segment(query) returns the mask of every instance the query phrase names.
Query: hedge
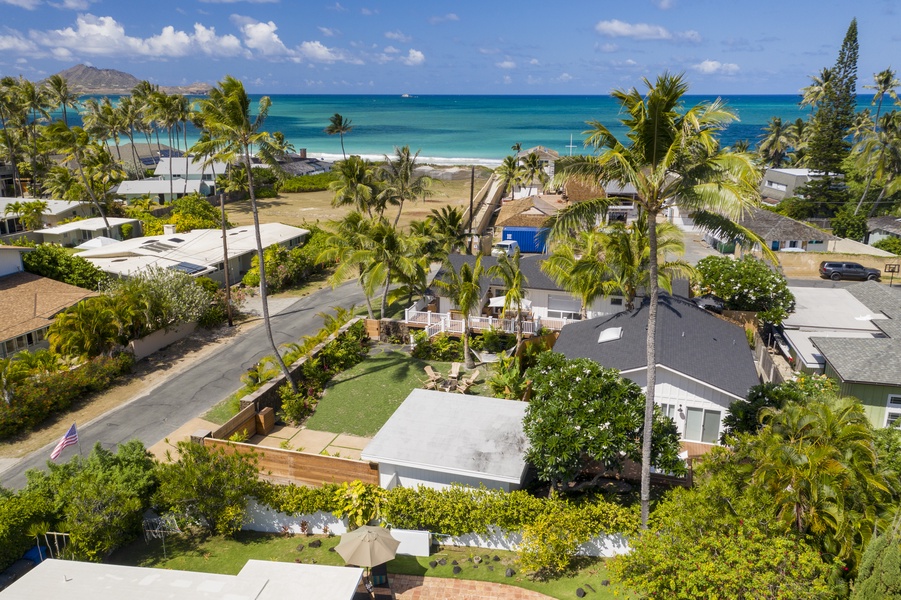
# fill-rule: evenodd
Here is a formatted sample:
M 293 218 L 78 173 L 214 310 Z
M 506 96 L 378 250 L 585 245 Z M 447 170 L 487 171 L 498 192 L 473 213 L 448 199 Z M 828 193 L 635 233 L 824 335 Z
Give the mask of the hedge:
M 424 530 L 439 534 L 459 536 L 471 533 L 488 534 L 495 527 L 508 531 L 519 531 L 549 514 L 559 523 L 580 522 L 588 531 L 589 535 L 614 534 L 633 535 L 639 530 L 640 518 L 637 507 L 625 507 L 605 500 L 598 496 L 572 501 L 556 496 L 549 498 L 536 497 L 525 491 L 504 492 L 500 490 L 476 489 L 455 485 L 440 491 L 425 487 L 409 488 L 397 487 L 388 491 L 382 504 L 381 517 L 394 528 Z M 290 515 L 312 514 L 318 511 L 332 512 L 339 508 L 334 499 L 335 485 L 313 488 L 268 484 L 257 499 L 264 505 L 274 510 Z
M 52 414 L 66 410 L 81 396 L 106 389 L 116 377 L 130 370 L 134 362 L 133 354 L 122 353 L 114 357 L 98 357 L 86 362 L 74 369 L 31 377 L 13 387 L 10 403 L 0 402 L 0 440 L 4 440 L 24 431 L 28 431 L 43 421 Z
M 24 552 L 35 544 L 35 538 L 29 535 L 30 526 L 45 520 L 52 509 L 43 498 L 36 494 L 4 495 L 0 492 L 0 572 L 23 556 Z
M 280 192 L 304 192 L 323 191 L 328 189 L 330 183 L 338 179 L 337 174 L 329 173 L 322 173 L 314 175 L 298 176 L 290 178 L 281 183 L 279 188 Z

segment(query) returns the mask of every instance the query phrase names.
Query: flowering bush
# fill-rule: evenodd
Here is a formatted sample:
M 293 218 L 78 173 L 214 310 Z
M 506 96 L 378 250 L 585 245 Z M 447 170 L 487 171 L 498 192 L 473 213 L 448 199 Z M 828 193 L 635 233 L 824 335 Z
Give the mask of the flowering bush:
M 785 277 L 773 270 L 762 261 L 751 256 L 745 256 L 738 260 L 722 256 L 709 256 L 698 262 L 697 269 L 700 275 L 698 287 L 701 294 L 711 293 L 723 299 L 728 310 L 749 311 L 757 312 L 761 320 L 778 325 L 788 314 L 794 310 L 795 300 L 788 287 Z

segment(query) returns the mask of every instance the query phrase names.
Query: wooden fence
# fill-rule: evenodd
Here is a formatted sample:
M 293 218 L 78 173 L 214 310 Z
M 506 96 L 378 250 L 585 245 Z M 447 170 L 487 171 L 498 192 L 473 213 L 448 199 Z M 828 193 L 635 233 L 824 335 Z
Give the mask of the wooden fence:
M 326 483 L 341 483 L 359 480 L 365 483 L 375 485 L 379 484 L 378 464 L 347 459 L 300 452 L 276 448 L 257 446 L 251 444 L 230 442 L 218 439 L 206 438 L 203 445 L 213 448 L 220 448 L 229 455 L 237 453 L 246 454 L 255 453 L 258 461 L 257 466 L 262 477 L 278 483 L 293 483 L 314 486 L 320 486 Z

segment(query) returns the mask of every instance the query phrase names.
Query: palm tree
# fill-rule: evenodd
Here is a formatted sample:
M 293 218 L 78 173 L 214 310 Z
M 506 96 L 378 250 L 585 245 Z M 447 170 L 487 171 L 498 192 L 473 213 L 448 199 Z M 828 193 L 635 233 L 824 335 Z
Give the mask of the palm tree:
M 380 318 L 387 318 L 388 298 L 390 285 L 399 272 L 409 276 L 414 274 L 419 267 L 416 256 L 411 251 L 415 245 L 410 238 L 382 219 L 375 221 L 369 232 L 369 238 L 366 250 L 367 256 L 366 275 L 369 279 L 372 286 L 383 285 L 380 314 Z
M 801 107 L 808 106 L 816 106 L 826 97 L 830 90 L 835 79 L 835 74 L 833 70 L 829 68 L 823 68 L 818 76 L 811 76 L 811 85 L 802 88 L 802 99 L 800 103 Z
M 67 112 L 67 108 L 76 108 L 78 104 L 79 95 L 70 90 L 66 79 L 57 74 L 53 74 L 44 83 L 45 92 L 52 108 L 55 109 L 62 109 L 64 123 L 68 126 Z
M 23 110 L 31 115 L 30 126 L 25 128 L 31 143 L 30 148 L 30 155 L 32 186 L 32 196 L 36 196 L 40 189 L 39 174 L 39 162 L 40 158 L 38 128 L 40 121 L 49 117 L 48 109 L 49 103 L 45 90 L 21 76 L 17 84 L 17 96 Z
M 111 312 L 100 299 L 89 299 L 81 302 L 57 316 L 49 327 L 48 338 L 52 349 L 66 356 L 83 357 L 92 357 L 100 355 L 110 355 L 119 341 L 119 325 Z
M 467 369 L 473 369 L 475 365 L 469 346 L 470 318 L 472 312 L 478 309 L 481 302 L 482 293 L 480 280 L 483 274 L 483 268 L 480 255 L 472 266 L 464 262 L 457 271 L 450 262 L 446 262 L 443 271 L 443 278 L 436 279 L 435 282 L 439 287 L 447 292 L 462 314 L 464 322 L 462 337 L 463 342 L 464 362 Z
M 695 222 L 733 238 L 748 239 L 749 232 L 736 226 L 728 217 L 738 217 L 743 209 L 756 201 L 759 176 L 749 155 L 721 152 L 716 134 L 736 117 L 720 100 L 697 105 L 680 112 L 682 98 L 689 89 L 682 76 L 665 73 L 654 82 L 644 79 L 647 92 L 645 97 L 637 89 L 613 91 L 612 95 L 621 103 L 629 144 L 624 146 L 607 127 L 596 121 L 591 122 L 586 143 L 600 151 L 600 155 L 578 158 L 559 175 L 561 180 L 575 179 L 593 183 L 614 181 L 623 186 L 631 184 L 637 192 L 636 202 L 646 213 L 649 254 L 649 307 L 647 341 L 647 388 L 642 450 L 641 503 L 642 525 L 646 527 L 649 509 L 651 449 L 657 358 L 656 340 L 659 285 L 657 219 L 667 201 L 678 203 L 683 209 L 694 213 Z M 554 233 L 559 236 L 572 229 L 593 227 L 599 215 L 605 212 L 609 198 L 578 203 L 555 216 Z
M 58 152 L 64 155 L 64 162 L 74 164 L 91 202 L 95 205 L 104 221 L 107 236 L 111 230 L 104 209 L 101 205 L 94 191 L 94 187 L 85 170 L 85 164 L 88 159 L 86 150 L 90 144 L 89 136 L 81 127 L 69 127 L 60 120 L 47 127 L 46 134 L 51 146 Z
M 433 234 L 439 241 L 445 255 L 450 254 L 459 249 L 466 247 L 467 235 L 463 212 L 459 207 L 443 206 L 439 209 L 432 209 L 426 220 L 435 226 Z
M 336 113 L 329 119 L 330 125 L 323 130 L 329 135 L 333 135 L 338 134 L 340 137 L 343 158 L 346 160 L 346 156 L 343 139 L 344 135 L 352 131 L 351 121 L 350 119 L 346 119 L 341 115 Z
M 270 98 L 265 96 L 259 100 L 256 118 L 250 117 L 251 102 L 242 83 L 228 75 L 199 103 L 205 130 L 210 132 L 211 139 L 206 146 L 198 148 L 200 155 L 214 155 L 223 162 L 230 162 L 236 158 L 244 162 L 253 218 L 260 278 L 260 292 L 264 325 L 269 343 L 274 353 L 274 357 L 292 390 L 296 393 L 297 388 L 273 338 L 269 312 L 264 253 L 261 237 L 258 211 L 254 187 L 250 150 L 250 146 L 269 139 L 269 134 L 261 129 L 271 104 Z
M 559 285 L 569 293 L 579 298 L 581 305 L 581 318 L 587 318 L 588 309 L 594 302 L 605 295 L 603 284 L 606 273 L 606 265 L 603 258 L 603 250 L 604 234 L 594 229 L 578 232 L 555 244 L 553 252 L 541 265 L 541 269 Z
M 419 198 L 426 199 L 431 195 L 430 186 L 433 178 L 425 175 L 416 175 L 415 170 L 419 151 L 412 155 L 409 145 L 400 148 L 395 147 L 395 155 L 394 159 L 385 156 L 386 163 L 382 168 L 381 204 L 387 205 L 392 204 L 398 206 L 398 212 L 394 221 L 395 228 L 400 219 L 405 201 Z
M 13 183 L 14 187 L 13 194 L 18 197 L 23 195 L 22 183 L 18 167 L 22 150 L 22 133 L 26 119 L 25 112 L 18 101 L 17 82 L 14 78 L 7 76 L 0 79 L 0 125 L 4 132 L 2 158 L 13 167 Z
M 522 176 L 522 181 L 529 183 L 529 195 L 532 195 L 532 189 L 534 181 L 537 178 L 542 186 L 546 185 L 549 178 L 542 165 L 540 158 L 537 153 L 533 152 L 523 158 L 521 162 Z
M 504 192 L 509 192 L 512 200 L 515 187 L 521 183 L 523 178 L 523 169 L 517 158 L 513 156 L 508 156 L 503 160 L 502 164 L 495 169 L 495 173 L 501 180 Z
M 897 102 L 899 97 L 894 89 L 901 85 L 901 81 L 897 80 L 895 76 L 895 72 L 890 69 L 887 69 L 874 75 L 875 85 L 871 86 L 867 85 L 863 86 L 866 89 L 874 89 L 875 91 L 872 103 L 877 105 L 876 113 L 873 122 L 873 137 L 877 137 L 877 130 L 879 126 L 879 122 L 882 103 L 884 96 L 887 95 Z M 875 175 L 875 169 L 868 169 L 867 178 L 864 190 L 854 212 L 855 216 L 858 213 L 869 191 L 873 179 Z
M 859 212 L 868 192 L 871 181 L 875 178 L 885 182 L 870 211 L 870 215 L 874 214 L 878 206 L 886 194 L 891 195 L 901 188 L 901 113 L 893 111 L 880 116 L 880 125 L 874 129 L 854 146 L 852 154 L 858 168 L 868 174 L 866 187 L 855 209 L 855 215 Z
M 525 286 L 528 282 L 520 267 L 520 251 L 518 247 L 511 258 L 505 253 L 499 257 L 497 263 L 486 270 L 489 276 L 500 279 L 504 288 L 504 304 L 503 309 L 505 313 L 514 309 L 516 313 L 516 336 L 517 350 L 521 344 L 523 336 L 522 317 L 522 305 L 525 298 Z
M 758 152 L 765 164 L 774 168 L 780 168 L 783 164 L 793 143 L 789 124 L 784 124 L 780 117 L 772 117 L 770 121 L 764 129 L 758 149 Z
M 373 218 L 373 207 L 376 207 L 376 214 L 381 215 L 384 207 L 379 204 L 378 183 L 373 165 L 359 156 L 354 155 L 338 163 L 333 171 L 337 174 L 338 179 L 329 184 L 329 189 L 335 192 L 333 206 L 351 205 L 358 211 L 367 213 L 369 217 Z
M 369 235 L 373 222 L 365 218 L 359 211 L 351 211 L 343 220 L 331 223 L 336 232 L 328 236 L 324 244 L 324 248 L 316 260 L 321 264 L 336 264 L 335 268 L 328 281 L 331 286 L 335 288 L 355 274 L 357 282 L 365 295 L 369 319 L 374 319 L 374 313 L 371 300 L 374 289 L 370 286 L 366 271 L 367 262 L 370 258 L 367 252 L 370 242 Z
M 806 151 L 808 146 L 810 129 L 807 122 L 801 118 L 797 118 L 789 127 L 789 133 L 792 143 L 793 150 L 788 156 L 791 165 L 806 165 Z
M 26 230 L 37 230 L 42 228 L 42 215 L 48 211 L 48 205 L 47 201 L 38 199 L 36 200 L 12 203 L 10 206 L 17 205 L 17 212 L 19 216 L 19 221 Z

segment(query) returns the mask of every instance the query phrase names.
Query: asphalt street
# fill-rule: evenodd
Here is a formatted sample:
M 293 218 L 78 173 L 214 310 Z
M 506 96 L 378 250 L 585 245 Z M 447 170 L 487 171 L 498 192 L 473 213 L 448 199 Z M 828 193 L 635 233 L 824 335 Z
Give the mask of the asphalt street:
M 85 453 L 99 441 L 103 447 L 113 450 L 121 443 L 138 438 L 148 447 L 161 440 L 189 420 L 201 415 L 241 386 L 240 376 L 271 351 L 263 327 L 257 326 L 236 337 L 229 343 L 147 393 L 79 428 L 78 433 L 81 447 Z M 272 317 L 273 336 L 277 345 L 298 340 L 303 336 L 315 334 L 322 326 L 322 318 L 316 315 L 335 306 L 348 306 L 365 302 L 362 293 L 355 281 L 336 288 L 320 290 L 285 306 L 280 312 Z M 11 465 L 0 474 L 0 486 L 19 490 L 26 482 L 25 473 L 29 468 L 45 469 L 54 442 Z

